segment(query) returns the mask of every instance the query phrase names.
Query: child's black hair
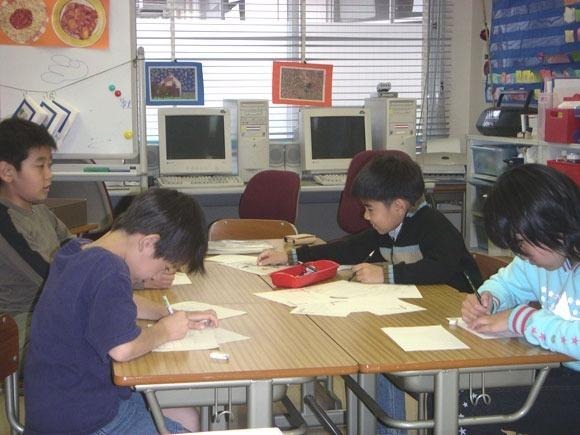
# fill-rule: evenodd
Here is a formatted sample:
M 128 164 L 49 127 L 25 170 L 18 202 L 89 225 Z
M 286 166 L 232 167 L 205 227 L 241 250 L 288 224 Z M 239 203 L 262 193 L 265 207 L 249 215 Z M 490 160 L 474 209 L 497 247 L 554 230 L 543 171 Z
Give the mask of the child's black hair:
M 388 205 L 395 199 L 400 198 L 407 200 L 410 204 L 414 205 L 424 193 L 425 187 L 421 169 L 418 164 L 410 159 L 385 155 L 380 155 L 372 159 L 363 167 L 356 177 L 352 189 L 352 195 L 360 199 L 367 200 L 381 201 Z
M 155 258 L 161 258 L 175 265 L 184 265 L 188 272 L 204 272 L 203 260 L 207 250 L 207 227 L 203 211 L 195 199 L 188 195 L 174 190 L 164 189 L 151 189 L 137 196 L 132 202 L 126 211 L 121 214 L 112 225 L 112 230 L 122 230 L 130 234 L 140 233 L 144 235 L 157 234 L 161 237 L 156 244 L 155 253 Z
M 45 127 L 29 121 L 17 118 L 7 118 L 0 122 L 0 161 L 6 161 L 15 167 L 18 172 L 21 168 L 21 163 L 29 156 L 29 150 L 34 148 L 49 147 L 55 151 L 57 147 L 54 139 Z
M 511 249 L 515 254 L 524 255 L 521 248 L 522 239 L 537 247 L 544 247 L 559 253 L 574 262 L 580 261 L 580 189 L 570 178 L 555 169 L 539 164 L 526 164 L 509 170 L 499 177 L 488 195 L 483 208 L 487 234 L 491 241 L 499 247 Z

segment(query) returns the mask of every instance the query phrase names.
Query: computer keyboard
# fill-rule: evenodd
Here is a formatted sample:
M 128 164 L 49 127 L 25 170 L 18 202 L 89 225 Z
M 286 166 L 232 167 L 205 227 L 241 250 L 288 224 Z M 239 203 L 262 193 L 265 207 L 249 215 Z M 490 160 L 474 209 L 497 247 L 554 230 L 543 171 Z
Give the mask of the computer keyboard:
M 333 173 L 331 174 L 317 174 L 313 176 L 314 181 L 318 184 L 323 185 L 329 185 L 334 186 L 345 185 L 347 176 L 346 173 Z
M 166 175 L 157 177 L 157 181 L 160 187 L 176 189 L 197 188 L 228 187 L 240 187 L 244 185 L 244 183 L 241 177 L 233 175 L 205 175 L 191 176 L 187 175 L 177 176 L 170 176 Z

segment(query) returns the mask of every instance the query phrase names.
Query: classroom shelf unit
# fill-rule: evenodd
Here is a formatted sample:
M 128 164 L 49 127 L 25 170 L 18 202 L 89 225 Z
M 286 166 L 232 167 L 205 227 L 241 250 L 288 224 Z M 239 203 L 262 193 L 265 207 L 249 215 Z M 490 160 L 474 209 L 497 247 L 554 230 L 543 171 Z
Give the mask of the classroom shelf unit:
M 556 159 L 569 152 L 580 153 L 580 144 L 566 144 L 550 143 L 535 139 L 524 139 L 504 137 L 473 135 L 467 135 L 467 174 L 466 197 L 466 226 L 465 237 L 468 248 L 473 251 L 481 251 L 490 255 L 502 256 L 511 255 L 511 252 L 498 248 L 489 241 L 485 232 L 482 210 L 487 194 L 493 185 L 497 176 L 507 168 L 507 164 L 502 160 L 510 155 L 522 155 L 526 163 L 536 162 L 545 164 L 549 160 Z

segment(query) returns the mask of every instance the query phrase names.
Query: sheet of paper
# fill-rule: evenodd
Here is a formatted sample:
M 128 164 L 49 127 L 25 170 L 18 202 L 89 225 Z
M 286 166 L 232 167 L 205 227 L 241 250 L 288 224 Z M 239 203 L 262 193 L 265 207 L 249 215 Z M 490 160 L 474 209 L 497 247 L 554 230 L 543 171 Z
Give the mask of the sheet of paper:
M 357 282 L 351 282 L 344 280 L 340 280 L 307 287 L 307 291 L 337 298 L 374 297 L 383 296 L 401 298 L 423 298 L 416 285 L 384 284 L 365 284 Z
M 220 320 L 228 318 L 246 314 L 246 311 L 236 310 L 206 303 L 194 301 L 184 301 L 173 304 L 172 305 L 173 310 L 194 311 L 203 311 L 211 309 L 215 311 L 217 316 Z
M 175 275 L 174 279 L 172 283 L 172 286 L 179 285 L 191 284 L 192 282 L 186 273 L 180 272 L 176 272 Z
M 301 305 L 294 308 L 291 312 L 292 314 L 307 315 L 316 315 L 334 317 L 347 317 L 352 311 L 349 305 L 348 301 L 341 301 L 339 302 L 313 303 L 305 305 Z
M 469 347 L 440 325 L 433 325 L 431 326 L 401 327 L 387 327 L 381 328 L 391 339 L 395 341 L 397 345 L 406 351 L 431 351 L 442 350 L 469 349 Z
M 380 297 L 378 298 L 367 299 L 364 311 L 368 311 L 373 314 L 380 316 L 385 315 L 389 315 L 407 313 L 425 310 L 425 308 L 401 300 L 397 298 Z M 354 300 L 355 304 L 358 300 Z
M 222 328 L 207 328 L 202 330 L 190 330 L 183 339 L 168 342 L 153 350 L 158 352 L 181 351 L 206 350 L 218 348 L 220 344 L 248 339 L 250 338 Z
M 217 254 L 256 254 L 268 249 L 273 249 L 273 245 L 269 242 L 264 240 L 221 240 L 217 241 L 208 241 L 208 255 Z
M 267 292 L 253 293 L 257 296 L 292 307 L 311 304 L 322 303 L 326 303 L 330 302 L 330 298 L 313 293 L 309 293 L 302 289 L 292 289 L 290 290 L 279 290 Z
M 493 333 L 482 333 L 474 330 L 469 327 L 462 318 L 458 317 L 451 317 L 453 318 L 448 318 L 450 325 L 454 325 L 458 326 L 471 333 L 483 339 L 493 339 L 506 338 L 519 337 L 519 335 L 508 330 L 503 332 Z
M 288 267 L 289 266 L 257 266 L 257 256 L 245 255 L 227 255 L 219 255 L 205 259 L 209 261 L 217 262 L 226 266 L 247 272 L 263 276 Z

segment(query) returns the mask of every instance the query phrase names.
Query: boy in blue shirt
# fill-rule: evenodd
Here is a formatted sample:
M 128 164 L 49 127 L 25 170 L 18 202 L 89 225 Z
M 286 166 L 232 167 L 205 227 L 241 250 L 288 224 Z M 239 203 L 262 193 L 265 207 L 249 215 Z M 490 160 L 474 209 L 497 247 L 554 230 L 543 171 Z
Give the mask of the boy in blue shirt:
M 508 330 L 519 334 L 532 344 L 568 355 L 576 360 L 551 371 L 530 413 L 522 419 L 511 424 L 470 428 L 470 433 L 477 429 L 486 434 L 501 433 L 500 426 L 528 434 L 577 434 L 580 428 L 580 298 L 580 189 L 570 178 L 552 168 L 536 164 L 527 164 L 507 171 L 498 178 L 484 205 L 485 224 L 489 238 L 498 246 L 511 249 L 517 256 L 510 264 L 482 284 L 478 291 L 481 296 L 481 305 L 473 294 L 468 296 L 462 305 L 462 317 L 473 329 L 483 332 L 500 332 Z M 493 392 L 492 408 L 483 410 L 487 414 L 513 412 L 524 402 L 527 390 L 513 388 Z M 532 301 L 539 301 L 540 309 L 527 304 Z
M 62 247 L 54 257 L 43 291 L 36 306 L 31 325 L 29 350 L 25 362 L 25 385 L 26 431 L 30 434 L 74 434 L 111 433 L 157 433 L 153 421 L 140 394 L 113 384 L 111 377 L 112 361 L 128 361 L 147 353 L 165 342 L 183 338 L 189 329 L 202 329 L 208 323 L 216 327 L 217 319 L 213 311 L 168 313 L 164 306 L 133 294 L 132 283 L 148 279 L 168 268 L 184 268 L 189 272 L 203 272 L 203 258 L 207 249 L 207 237 L 205 221 L 201 208 L 193 198 L 173 190 L 157 189 L 140 194 L 114 223 L 111 231 L 96 241 L 73 239 Z M 197 430 L 195 417 L 185 409 L 180 416 L 184 426 L 168 419 L 166 428 L 173 432 Z M 152 327 L 141 329 L 136 322 L 137 318 L 158 320 Z

